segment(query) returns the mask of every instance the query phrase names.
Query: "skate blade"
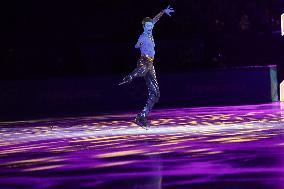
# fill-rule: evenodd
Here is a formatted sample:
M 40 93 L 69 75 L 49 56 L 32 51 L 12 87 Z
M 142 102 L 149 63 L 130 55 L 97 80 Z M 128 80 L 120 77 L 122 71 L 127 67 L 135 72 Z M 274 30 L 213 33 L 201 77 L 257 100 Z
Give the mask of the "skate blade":
M 123 85 L 127 83 L 128 82 L 124 81 L 122 83 L 121 81 L 118 85 L 120 86 Z
M 140 122 L 135 120 L 134 122 L 136 122 L 134 123 L 146 130 L 148 130 L 150 127 L 150 125 L 146 125 L 146 126 Z

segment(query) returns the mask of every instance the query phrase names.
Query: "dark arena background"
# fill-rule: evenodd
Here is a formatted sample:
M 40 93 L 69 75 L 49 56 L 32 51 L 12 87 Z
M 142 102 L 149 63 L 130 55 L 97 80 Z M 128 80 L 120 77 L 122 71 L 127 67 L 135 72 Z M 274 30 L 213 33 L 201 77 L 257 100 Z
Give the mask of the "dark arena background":
M 281 15 L 284 11 L 284 0 L 174 0 L 163 1 L 153 0 L 123 0 L 119 1 L 87 0 L 12 0 L 1 2 L 0 57 L 0 189 L 74 189 L 112 188 L 135 189 L 167 189 L 172 188 L 229 189 L 284 189 L 284 105 L 281 101 L 284 97 L 280 85 L 284 78 L 284 39 L 281 34 Z M 141 22 L 144 17 L 153 17 L 170 4 L 175 10 L 171 17 L 164 14 L 153 30 L 156 46 L 156 52 L 154 64 L 161 94 L 159 101 L 154 107 L 148 118 L 150 125 L 149 129 L 140 128 L 133 120 L 144 106 L 148 95 L 144 79 L 140 77 L 127 85 L 118 85 L 122 78 L 135 69 L 140 53 L 134 46 L 143 30 Z

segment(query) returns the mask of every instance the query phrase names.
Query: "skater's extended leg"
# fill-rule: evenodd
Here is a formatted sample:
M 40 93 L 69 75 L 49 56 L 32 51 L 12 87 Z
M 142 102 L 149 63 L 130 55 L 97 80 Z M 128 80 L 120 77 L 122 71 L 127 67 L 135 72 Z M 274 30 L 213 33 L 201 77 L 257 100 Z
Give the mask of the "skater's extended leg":
M 120 85 L 126 84 L 131 82 L 134 79 L 140 77 L 144 77 L 148 71 L 148 65 L 146 64 L 144 59 L 140 58 L 138 62 L 137 68 L 125 77 L 123 79 L 119 84 Z

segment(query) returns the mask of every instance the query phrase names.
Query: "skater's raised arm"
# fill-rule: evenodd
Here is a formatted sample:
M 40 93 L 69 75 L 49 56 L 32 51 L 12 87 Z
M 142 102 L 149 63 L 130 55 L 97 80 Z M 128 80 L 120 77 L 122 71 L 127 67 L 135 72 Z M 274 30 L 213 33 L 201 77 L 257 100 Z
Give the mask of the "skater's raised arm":
M 168 15 L 169 16 L 171 16 L 171 13 L 175 12 L 173 8 L 169 5 L 167 8 L 159 12 L 153 19 L 153 24 L 157 23 L 161 17 L 162 17 L 164 13 Z

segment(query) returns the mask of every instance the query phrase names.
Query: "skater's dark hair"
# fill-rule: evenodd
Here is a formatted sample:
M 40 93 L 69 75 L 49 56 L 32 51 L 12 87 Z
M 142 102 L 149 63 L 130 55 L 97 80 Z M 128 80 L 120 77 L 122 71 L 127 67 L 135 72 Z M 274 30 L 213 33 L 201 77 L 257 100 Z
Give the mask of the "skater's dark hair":
M 143 27 L 144 26 L 146 22 L 152 22 L 153 24 L 153 19 L 149 17 L 147 17 L 143 19 L 142 22 Z

